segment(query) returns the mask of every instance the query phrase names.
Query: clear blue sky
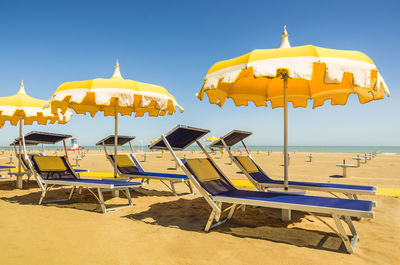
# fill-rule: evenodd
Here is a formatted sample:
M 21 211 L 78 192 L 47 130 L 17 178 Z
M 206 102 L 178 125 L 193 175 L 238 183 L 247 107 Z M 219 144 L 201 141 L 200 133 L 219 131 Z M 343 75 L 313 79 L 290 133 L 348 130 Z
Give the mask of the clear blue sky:
M 255 133 L 247 143 L 267 145 L 281 145 L 283 140 L 283 109 L 236 107 L 230 99 L 222 108 L 198 100 L 194 95 L 201 88 L 206 71 L 216 62 L 238 56 L 257 48 L 274 48 L 279 47 L 283 25 L 287 25 L 292 46 L 311 44 L 329 48 L 359 50 L 370 56 L 375 62 L 390 88 L 392 96 L 387 99 L 362 105 L 358 103 L 357 97 L 353 95 L 346 106 L 333 106 L 329 104 L 317 109 L 298 109 L 289 111 L 289 145 L 400 145 L 399 87 L 400 83 L 399 66 L 400 19 L 398 13 L 400 6 L 396 1 L 248 1 L 30 1 L 4 1 L 0 1 L 0 96 L 7 96 L 17 92 L 20 80 L 24 79 L 26 91 L 36 98 L 48 99 L 56 88 L 64 82 L 111 76 L 116 57 L 120 60 L 121 72 L 124 78 L 161 85 L 168 89 L 185 109 L 184 113 L 166 117 L 150 118 L 122 117 L 119 128 L 122 135 L 134 135 L 145 144 L 178 124 L 182 124 L 211 129 L 211 135 L 220 136 L 232 129 L 248 130 Z M 105 117 L 100 113 L 93 119 L 88 116 L 74 115 L 68 125 L 42 126 L 26 126 L 23 131 L 40 130 L 69 133 L 78 138 L 80 144 L 91 145 L 101 138 L 113 133 L 113 117 Z M 0 145 L 9 144 L 18 132 L 18 128 L 7 124 L 1 131 Z

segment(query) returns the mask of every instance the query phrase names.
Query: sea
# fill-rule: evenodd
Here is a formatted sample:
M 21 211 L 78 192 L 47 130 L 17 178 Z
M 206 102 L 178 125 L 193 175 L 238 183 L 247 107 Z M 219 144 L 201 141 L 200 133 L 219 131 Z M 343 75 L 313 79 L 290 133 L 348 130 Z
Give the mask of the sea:
M 375 152 L 379 153 L 394 154 L 400 154 L 400 146 L 289 146 L 289 152 L 295 152 L 318 153 L 359 153 L 361 154 Z M 266 152 L 270 151 L 275 152 L 283 152 L 283 146 L 274 146 L 255 145 L 247 147 L 254 152 L 260 151 L 261 152 Z M 132 146 L 136 152 L 145 152 L 150 151 L 147 146 Z M 101 146 L 82 146 L 86 149 L 91 150 L 101 150 L 104 148 Z M 61 149 L 64 148 L 60 145 L 50 146 L 48 145 L 44 148 L 50 150 Z M 192 145 L 185 150 L 192 151 L 200 151 L 200 149 L 197 145 Z M 119 147 L 119 150 L 126 151 L 130 150 L 129 146 Z M 233 147 L 233 150 L 244 149 L 239 145 Z M 9 146 L 3 146 L 5 147 L 0 147 L 0 149 L 9 149 L 14 148 Z M 113 147 L 108 147 L 108 149 L 113 150 Z M 37 145 L 34 149 L 38 149 Z M 31 147 L 27 147 L 27 149 L 31 149 Z

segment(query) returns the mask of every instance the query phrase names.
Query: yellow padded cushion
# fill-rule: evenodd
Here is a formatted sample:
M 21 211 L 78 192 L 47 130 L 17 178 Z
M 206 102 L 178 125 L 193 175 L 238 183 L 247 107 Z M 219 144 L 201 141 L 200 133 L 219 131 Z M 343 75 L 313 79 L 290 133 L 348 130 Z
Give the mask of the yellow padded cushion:
M 40 171 L 66 171 L 67 169 L 64 163 L 61 158 L 62 157 L 54 156 L 40 156 L 36 155 L 32 157 L 35 161 Z
M 124 154 L 119 154 L 121 155 L 117 155 L 117 163 L 118 167 L 134 167 L 136 166 L 132 159 L 130 155 Z M 114 158 L 114 155 L 113 156 Z
M 194 174 L 198 179 L 198 180 L 203 182 L 220 179 L 220 176 L 209 160 L 205 159 L 187 159 L 186 161 L 188 165 Z
M 248 173 L 256 173 L 260 171 L 258 169 L 252 160 L 249 157 L 245 156 L 236 156 L 237 159 Z

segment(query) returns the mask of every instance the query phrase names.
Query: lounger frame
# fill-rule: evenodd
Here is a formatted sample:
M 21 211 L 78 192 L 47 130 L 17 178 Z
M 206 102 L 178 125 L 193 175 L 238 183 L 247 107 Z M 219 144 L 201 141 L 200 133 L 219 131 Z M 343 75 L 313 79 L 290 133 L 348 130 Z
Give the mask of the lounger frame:
M 76 189 L 76 188 L 83 189 L 87 189 L 96 199 L 99 203 L 101 207 L 103 213 L 127 207 L 133 206 L 132 200 L 131 198 L 129 189 L 134 188 L 141 187 L 142 185 L 138 183 L 135 187 L 132 185 L 116 186 L 112 184 L 98 183 L 88 183 L 83 179 L 81 180 L 72 167 L 68 159 L 68 154 L 66 150 L 66 144 L 65 139 L 62 139 L 65 153 L 65 156 L 61 156 L 65 164 L 69 171 L 73 174 L 76 179 L 76 181 L 57 179 L 43 179 L 38 171 L 35 168 L 31 159 L 27 154 L 26 149 L 24 136 L 22 137 L 23 147 L 23 158 L 28 163 L 29 170 L 34 177 L 38 185 L 41 190 L 41 196 L 38 203 L 39 204 L 59 202 L 71 200 Z M 120 190 L 124 192 L 129 204 L 115 207 L 107 207 L 104 200 L 103 192 L 108 191 L 115 191 Z M 47 201 L 44 200 L 48 191 L 55 187 L 59 187 L 63 188 L 67 187 L 71 187 L 71 190 L 69 194 L 68 198 L 64 199 Z M 91 190 L 92 189 L 97 189 L 97 195 Z
M 374 211 L 358 211 L 342 209 L 322 207 L 316 207 L 294 204 L 271 202 L 222 196 L 214 196 L 208 193 L 200 184 L 190 171 L 176 154 L 173 147 L 169 143 L 165 135 L 161 135 L 161 139 L 163 140 L 167 150 L 169 150 L 175 160 L 197 189 L 210 206 L 212 210 L 206 224 L 204 230 L 207 231 L 224 223 L 231 219 L 236 209 L 240 209 L 245 210 L 246 205 L 253 206 L 258 206 L 281 209 L 296 210 L 306 212 L 313 215 L 341 238 L 348 253 L 352 253 L 359 238 L 355 228 L 350 217 L 365 218 L 374 218 Z M 216 164 L 200 142 L 198 137 L 195 141 L 210 162 L 228 182 L 230 182 Z M 318 216 L 315 214 L 326 214 L 332 216 L 336 227 L 336 229 Z M 221 214 L 229 210 L 227 217 L 221 221 Z M 347 225 L 350 231 L 350 236 L 348 235 L 344 226 L 343 223 Z M 228 204 L 227 208 L 223 209 L 223 203 Z
M 159 180 L 163 184 L 176 196 L 180 195 L 181 196 L 193 195 L 194 191 L 192 187 L 189 179 L 170 178 L 162 175 L 164 173 L 146 172 L 140 164 L 134 153 L 134 150 L 130 140 L 129 144 L 131 152 L 130 155 L 136 166 L 142 173 L 136 174 L 128 174 L 122 173 L 119 167 L 117 165 L 118 174 L 124 178 L 135 179 L 141 179 L 141 181 L 144 185 L 145 183 L 149 184 L 150 180 Z M 189 188 L 189 193 L 183 194 L 177 194 L 175 185 L 179 183 L 183 183 Z M 106 146 L 107 146 L 103 140 L 97 143 L 102 143 L 107 160 L 114 166 L 114 161 L 111 154 L 108 153 Z M 169 181 L 169 186 L 168 184 Z
M 291 186 L 289 182 L 289 188 L 299 189 L 306 190 L 321 191 L 328 192 L 334 196 L 340 198 L 336 193 L 340 193 L 344 194 L 348 198 L 357 200 L 359 195 L 376 195 L 377 191 L 376 187 L 371 191 L 355 189 L 346 189 L 326 187 L 319 187 L 304 185 L 292 185 Z M 284 184 L 270 183 L 263 183 L 259 182 L 252 177 L 242 165 L 235 157 L 232 153 L 229 145 L 225 141 L 223 136 L 218 140 L 223 143 L 224 147 L 227 151 L 230 158 L 235 164 L 256 188 L 257 190 L 261 191 L 265 191 L 269 188 L 281 188 Z M 252 157 L 250 152 L 243 140 L 240 141 L 244 148 L 248 156 L 256 166 L 260 172 L 266 176 L 267 175 L 264 170 L 260 167 L 258 165 Z M 374 202 L 374 206 L 376 206 L 376 202 Z

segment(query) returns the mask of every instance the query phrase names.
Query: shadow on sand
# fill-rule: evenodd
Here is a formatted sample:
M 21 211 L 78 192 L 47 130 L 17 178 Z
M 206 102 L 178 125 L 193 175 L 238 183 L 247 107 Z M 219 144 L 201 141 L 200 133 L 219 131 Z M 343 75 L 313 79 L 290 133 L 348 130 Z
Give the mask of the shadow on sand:
M 38 204 L 41 195 L 41 191 L 36 191 L 22 195 L 17 195 L 10 197 L 0 197 L 1 200 L 11 203 L 17 203 L 23 205 L 36 205 L 40 207 L 45 206 L 49 206 L 61 208 L 68 208 L 102 213 L 101 206 L 95 197 L 87 189 L 82 189 L 82 192 L 75 191 L 71 200 L 62 202 L 55 202 L 45 203 L 41 205 Z M 131 192 L 132 201 L 135 205 L 135 198 L 145 196 L 176 197 L 171 192 L 139 188 Z M 115 207 L 127 204 L 126 198 L 123 192 L 120 192 L 120 198 L 114 198 L 111 192 L 103 192 L 104 199 L 107 207 Z M 45 201 L 59 200 L 68 198 L 71 188 L 57 188 L 46 193 Z M 8 183 L 1 183 L 0 189 L 7 190 L 13 190 L 16 188 Z M 38 189 L 36 182 L 35 184 L 28 184 L 33 188 Z M 95 193 L 97 195 L 96 190 Z
M 244 238 L 264 239 L 269 241 L 294 245 L 298 246 L 344 253 L 346 252 L 341 240 L 336 234 L 311 229 L 315 220 L 302 212 L 292 211 L 292 219 L 289 223 L 281 221 L 281 210 L 268 208 L 255 207 L 246 207 L 245 211 L 236 211 L 232 219 L 226 223 L 213 229 L 212 231 Z M 148 224 L 172 228 L 176 228 L 191 232 L 206 233 L 203 229 L 210 214 L 210 208 L 203 198 L 198 198 L 193 200 L 181 198 L 178 200 L 154 204 L 146 211 L 125 216 L 124 217 L 129 219 L 143 222 Z M 306 222 L 309 223 L 310 229 L 296 228 L 290 228 L 294 223 Z M 227 215 L 223 215 L 222 219 Z
M 328 177 L 333 178 L 345 178 L 341 175 L 331 175 Z

